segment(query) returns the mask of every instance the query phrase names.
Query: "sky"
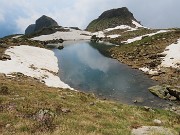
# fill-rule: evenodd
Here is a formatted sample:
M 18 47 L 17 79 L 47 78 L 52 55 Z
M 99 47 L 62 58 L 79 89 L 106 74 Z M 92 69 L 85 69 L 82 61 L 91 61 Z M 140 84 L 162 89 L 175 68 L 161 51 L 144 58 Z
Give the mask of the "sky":
M 84 30 L 88 24 L 93 20 L 97 18 L 103 12 L 110 9 L 117 8 L 126 7 L 133 13 L 135 18 L 143 25 L 147 27 L 154 28 L 165 28 L 180 27 L 180 15 L 179 17 L 180 10 L 179 5 L 180 7 L 180 0 L 9 0 L 11 1 L 5 0 L 0 0 L 0 37 L 2 37 L 11 34 L 16 34 L 23 33 L 29 24 L 34 24 L 37 19 L 43 15 L 46 15 L 51 17 L 58 22 L 59 25 L 64 26 L 76 26 Z

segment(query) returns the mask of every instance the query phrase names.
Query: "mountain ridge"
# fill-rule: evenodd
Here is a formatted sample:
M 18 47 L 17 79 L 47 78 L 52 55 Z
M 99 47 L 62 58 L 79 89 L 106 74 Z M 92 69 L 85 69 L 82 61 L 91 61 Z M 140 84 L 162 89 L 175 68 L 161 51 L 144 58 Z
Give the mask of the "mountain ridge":
M 132 23 L 133 19 L 135 22 L 141 23 L 140 22 L 136 20 L 133 14 L 129 11 L 127 7 L 121 7 L 123 8 L 112 9 L 105 11 L 96 19 L 90 22 L 86 29 L 87 30 L 93 32 L 100 31 L 108 28 L 112 28 L 120 25 L 127 25 L 133 27 L 137 27 Z

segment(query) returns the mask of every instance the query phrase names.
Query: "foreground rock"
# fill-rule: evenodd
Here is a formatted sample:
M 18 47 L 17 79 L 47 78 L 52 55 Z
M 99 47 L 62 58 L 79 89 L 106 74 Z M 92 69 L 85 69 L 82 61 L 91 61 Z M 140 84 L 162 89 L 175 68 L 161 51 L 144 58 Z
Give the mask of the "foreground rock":
M 180 91 L 178 87 L 172 87 L 164 85 L 155 85 L 157 86 L 150 87 L 149 90 L 150 92 L 159 97 L 163 99 L 166 99 L 174 101 L 175 100 L 180 100 Z
M 149 135 L 153 134 L 162 135 L 160 134 L 167 135 L 177 135 L 179 134 L 175 131 L 171 130 L 167 128 L 156 126 L 142 126 L 142 127 L 135 129 L 132 130 L 132 135 Z

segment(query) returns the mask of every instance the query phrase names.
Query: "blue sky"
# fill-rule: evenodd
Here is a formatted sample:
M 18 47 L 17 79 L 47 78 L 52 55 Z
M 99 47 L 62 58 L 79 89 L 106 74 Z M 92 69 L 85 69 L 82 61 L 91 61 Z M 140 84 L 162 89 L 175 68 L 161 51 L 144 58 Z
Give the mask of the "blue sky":
M 30 24 L 34 23 L 36 19 L 43 15 L 49 16 L 56 20 L 60 25 L 65 26 L 77 26 L 83 29 L 87 26 L 90 21 L 98 17 L 103 11 L 114 8 L 118 8 L 126 6 L 134 15 L 136 19 L 140 21 L 145 26 L 153 28 L 163 28 L 176 27 L 180 27 L 180 19 L 179 15 L 180 11 L 179 4 L 180 6 L 180 0 L 147 0 L 149 1 L 141 0 L 9 0 L 11 1 L 5 0 L 0 0 L 0 37 L 10 34 L 23 33 L 26 27 Z

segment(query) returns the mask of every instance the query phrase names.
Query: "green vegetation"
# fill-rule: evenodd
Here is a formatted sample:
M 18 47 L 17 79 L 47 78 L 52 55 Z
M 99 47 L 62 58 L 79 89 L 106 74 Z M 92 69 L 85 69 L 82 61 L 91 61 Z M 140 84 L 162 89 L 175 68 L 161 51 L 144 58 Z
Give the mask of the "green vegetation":
M 8 92 L 5 94 L 0 92 L 0 129 L 1 133 L 6 134 L 16 134 L 20 135 L 29 134 L 39 134 L 46 135 L 53 134 L 51 135 L 65 134 L 63 135 L 75 134 L 79 135 L 86 134 L 93 135 L 91 134 L 107 135 L 111 134 L 116 135 L 126 135 L 130 134 L 132 128 L 136 128 L 145 125 L 156 125 L 153 121 L 154 119 L 158 119 L 163 122 L 163 126 L 180 131 L 180 117 L 173 113 L 168 111 L 157 109 L 151 110 L 147 110 L 147 108 L 141 107 L 130 106 L 110 101 L 101 100 L 97 98 L 92 94 L 86 94 L 82 92 L 78 92 L 65 89 L 49 88 L 46 86 L 31 78 L 25 77 L 27 76 L 7 79 L 2 75 L 0 77 L 0 88 L 5 87 Z
M 134 27 L 136 26 L 133 23 L 132 25 L 132 20 L 137 21 L 134 17 L 132 13 L 125 7 L 123 7 L 121 8 L 108 10 L 102 13 L 98 18 L 94 20 L 88 25 L 86 29 L 89 31 L 93 32 L 98 31 L 99 31 L 109 28 L 113 28 L 120 25 L 126 25 Z
M 120 37 L 114 39 L 110 39 L 109 43 L 110 42 L 116 44 L 123 44 L 120 42 L 124 41 L 128 41 L 126 40 L 134 38 L 140 36 L 142 36 L 148 34 L 157 32 L 159 30 L 155 30 L 140 28 L 142 29 L 140 29 L 133 31 L 127 31 L 125 32 L 121 30 L 114 30 L 106 33 L 106 35 L 109 35 L 118 34 L 122 36 L 118 36 Z

